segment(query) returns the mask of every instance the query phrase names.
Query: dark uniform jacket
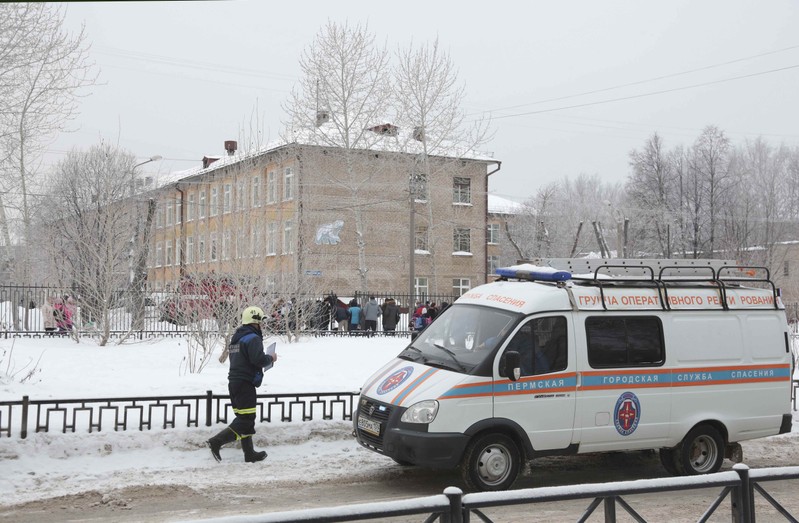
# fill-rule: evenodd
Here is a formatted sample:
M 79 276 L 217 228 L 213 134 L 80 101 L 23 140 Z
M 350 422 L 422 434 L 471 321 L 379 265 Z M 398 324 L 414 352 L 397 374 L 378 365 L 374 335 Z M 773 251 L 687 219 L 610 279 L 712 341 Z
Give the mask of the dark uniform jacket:
M 229 382 L 238 381 L 244 381 L 252 383 L 257 387 L 261 384 L 263 377 L 263 368 L 273 363 L 272 357 L 264 352 L 262 335 L 259 329 L 250 325 L 240 325 L 233 334 L 229 347 L 230 366 L 228 378 Z

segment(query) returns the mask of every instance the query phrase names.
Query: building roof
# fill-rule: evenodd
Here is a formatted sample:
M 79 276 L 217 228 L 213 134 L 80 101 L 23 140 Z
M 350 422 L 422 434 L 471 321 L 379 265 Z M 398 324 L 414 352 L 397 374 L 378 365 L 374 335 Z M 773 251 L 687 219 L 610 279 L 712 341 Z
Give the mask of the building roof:
M 488 214 L 498 214 L 513 215 L 522 213 L 525 208 L 524 204 L 522 204 L 488 193 Z

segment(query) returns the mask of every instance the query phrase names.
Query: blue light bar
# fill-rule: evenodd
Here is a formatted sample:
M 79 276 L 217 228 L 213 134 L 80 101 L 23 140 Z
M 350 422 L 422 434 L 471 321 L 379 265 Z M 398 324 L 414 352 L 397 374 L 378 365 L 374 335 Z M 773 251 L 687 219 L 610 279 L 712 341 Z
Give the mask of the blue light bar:
M 496 274 L 502 277 L 535 281 L 543 281 L 556 282 L 569 280 L 573 277 L 569 271 L 556 270 L 535 270 L 506 268 L 500 268 L 496 270 Z

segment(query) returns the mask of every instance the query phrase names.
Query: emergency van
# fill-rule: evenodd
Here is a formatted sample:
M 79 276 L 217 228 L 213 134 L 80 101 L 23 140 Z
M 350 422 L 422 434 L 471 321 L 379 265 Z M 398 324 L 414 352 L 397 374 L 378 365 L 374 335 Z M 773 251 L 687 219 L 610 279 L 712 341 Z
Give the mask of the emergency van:
M 715 260 L 633 260 L 549 259 L 497 270 L 500 280 L 471 289 L 437 317 L 399 355 L 370 377 L 363 387 L 353 417 L 355 436 L 360 444 L 405 465 L 447 468 L 460 466 L 465 483 L 476 490 L 505 490 L 514 483 L 524 462 L 542 456 L 611 451 L 658 449 L 664 469 L 677 476 L 718 472 L 725 458 L 742 461 L 740 441 L 790 432 L 791 424 L 790 396 L 792 361 L 785 310 L 767 269 L 736 266 L 734 262 Z

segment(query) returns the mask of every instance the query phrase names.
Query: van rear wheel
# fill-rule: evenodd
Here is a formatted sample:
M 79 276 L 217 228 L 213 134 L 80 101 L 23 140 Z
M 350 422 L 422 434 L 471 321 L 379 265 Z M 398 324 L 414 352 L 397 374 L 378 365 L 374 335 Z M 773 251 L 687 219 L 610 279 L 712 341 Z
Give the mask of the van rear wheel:
M 696 475 L 714 473 L 720 469 L 724 459 L 724 441 L 719 431 L 710 425 L 704 424 L 695 427 L 686 435 L 682 442 L 677 448 L 677 468 L 685 475 Z
M 508 489 L 518 477 L 521 465 L 521 454 L 515 442 L 506 435 L 495 433 L 489 433 L 474 440 L 468 447 L 461 465 L 462 474 L 464 481 L 469 488 L 482 491 L 499 491 Z

